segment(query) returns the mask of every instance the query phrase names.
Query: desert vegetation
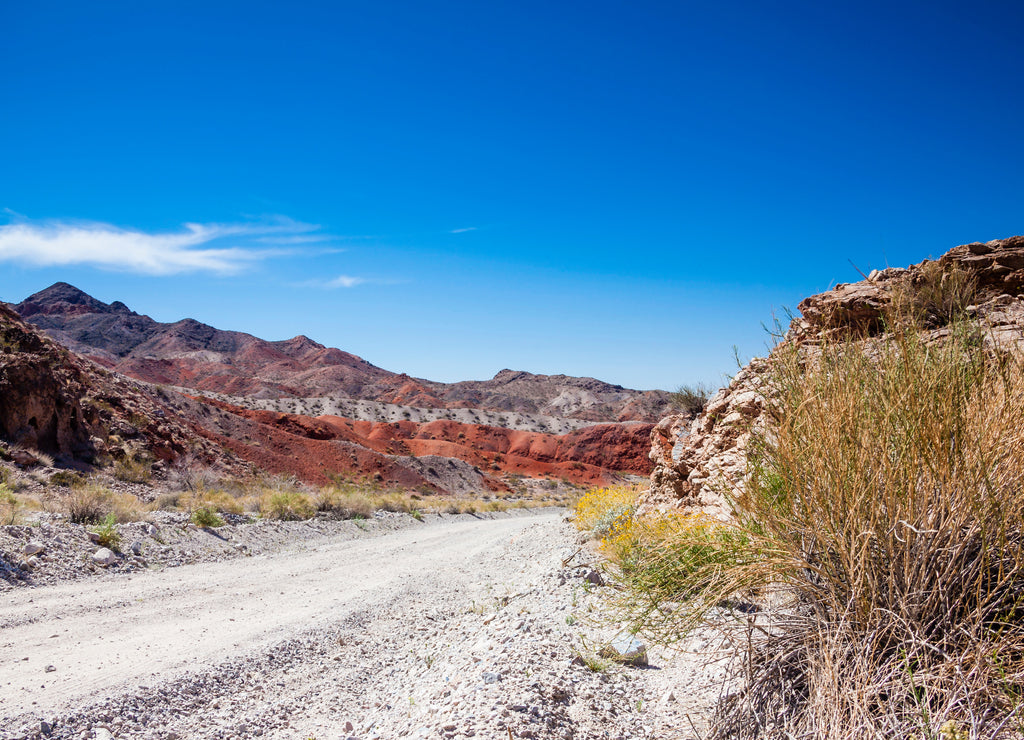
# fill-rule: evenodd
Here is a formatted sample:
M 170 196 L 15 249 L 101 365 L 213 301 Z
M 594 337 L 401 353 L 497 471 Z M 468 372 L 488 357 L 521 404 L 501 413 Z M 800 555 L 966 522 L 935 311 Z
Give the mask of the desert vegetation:
M 714 738 L 979 738 L 1020 736 L 1024 664 L 1024 372 L 1020 357 L 985 344 L 981 327 L 966 321 L 962 313 L 973 292 L 970 281 L 949 272 L 926 276 L 932 293 L 909 302 L 898 299 L 884 338 L 834 337 L 810 345 L 782 344 L 774 351 L 766 391 L 768 413 L 753 433 L 746 486 L 729 492 L 733 516 L 728 522 L 685 511 L 651 518 L 638 517 L 627 490 L 602 489 L 583 496 L 577 507 L 577 525 L 599 537 L 625 595 L 619 604 L 636 629 L 669 644 L 708 619 L 734 631 L 738 646 L 732 692 L 720 704 L 708 736 Z
M 694 384 L 684 384 L 680 386 L 670 395 L 669 399 L 671 406 L 679 411 L 695 416 L 701 412 L 716 389 L 705 383 L 696 383 Z
M 376 481 L 339 475 L 327 486 L 308 485 L 293 477 L 264 475 L 242 478 L 221 475 L 192 457 L 182 458 L 161 480 L 150 478 L 125 490 L 115 470 L 111 475 L 95 473 L 89 475 L 69 470 L 18 472 L 0 465 L 0 525 L 27 523 L 41 515 L 57 516 L 73 523 L 96 526 L 108 520 L 118 523 L 148 520 L 153 511 L 177 511 L 186 514 L 190 522 L 205 529 L 221 526 L 234 516 L 233 523 L 263 519 L 294 521 L 315 518 L 366 519 L 378 512 L 402 512 L 420 518 L 426 513 L 502 512 L 514 508 L 564 506 L 569 495 L 552 480 L 551 485 L 534 491 L 517 483 L 511 491 L 454 497 L 384 485 Z

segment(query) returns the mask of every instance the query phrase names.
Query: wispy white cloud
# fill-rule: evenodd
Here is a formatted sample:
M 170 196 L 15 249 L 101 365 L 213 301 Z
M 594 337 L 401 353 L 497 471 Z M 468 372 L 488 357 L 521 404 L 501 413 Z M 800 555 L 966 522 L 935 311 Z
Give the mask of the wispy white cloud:
M 314 288 L 328 290 L 342 288 L 351 288 L 361 285 L 397 285 L 407 283 L 409 280 L 402 279 L 371 277 L 361 277 L 342 274 L 332 279 L 313 279 L 293 284 L 293 287 L 304 288 Z
M 0 225 L 0 261 L 15 262 L 39 267 L 54 266 L 87 265 L 106 269 L 152 275 L 165 275 L 190 272 L 236 273 L 264 259 L 289 253 L 287 249 L 260 248 L 253 246 L 265 239 L 277 239 L 263 243 L 287 247 L 289 238 L 312 234 L 320 227 L 279 216 L 241 223 L 185 223 L 180 230 L 167 232 L 150 232 L 91 221 L 34 221 L 4 209 L 14 220 L 10 223 Z
M 450 230 L 449 233 L 453 234 L 457 234 L 469 232 L 478 230 L 478 227 L 465 227 L 463 228 L 459 228 Z
M 337 277 L 324 283 L 324 287 L 329 288 L 351 288 L 364 283 L 368 281 L 364 278 L 344 275 L 340 275 Z

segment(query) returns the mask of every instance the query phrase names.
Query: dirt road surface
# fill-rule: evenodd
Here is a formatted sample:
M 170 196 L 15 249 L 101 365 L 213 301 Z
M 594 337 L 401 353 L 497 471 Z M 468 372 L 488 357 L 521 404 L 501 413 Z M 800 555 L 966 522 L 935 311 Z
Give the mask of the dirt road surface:
M 269 555 L 132 574 L 121 574 L 5 593 L 0 612 L 0 737 L 133 737 L 161 739 L 200 737 L 338 738 L 437 737 L 654 737 L 659 725 L 685 709 L 660 700 L 661 712 L 652 711 L 672 676 L 622 668 L 595 673 L 574 659 L 580 634 L 576 615 L 592 592 L 583 579 L 586 569 L 563 563 L 576 549 L 573 534 L 560 511 L 525 517 L 431 523 L 368 539 L 320 542 Z

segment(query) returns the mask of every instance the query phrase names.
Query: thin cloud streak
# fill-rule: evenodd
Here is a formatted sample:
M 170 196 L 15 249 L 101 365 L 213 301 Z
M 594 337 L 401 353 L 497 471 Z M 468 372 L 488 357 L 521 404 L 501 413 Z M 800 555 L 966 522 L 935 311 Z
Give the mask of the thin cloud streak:
M 295 288 L 314 288 L 328 290 L 343 288 L 347 289 L 362 285 L 398 285 L 408 283 L 408 280 L 398 279 L 368 278 L 348 275 L 340 275 L 332 279 L 314 279 L 292 284 Z
M 457 234 L 475 231 L 478 230 L 478 227 L 466 227 L 464 228 L 459 228 L 450 230 L 449 233 L 453 234 Z
M 37 267 L 87 265 L 104 269 L 150 275 L 168 275 L 189 272 L 237 273 L 264 259 L 289 254 L 288 250 L 249 247 L 259 237 L 273 237 L 283 246 L 288 238 L 314 232 L 320 227 L 277 216 L 262 221 L 239 223 L 184 223 L 181 231 L 154 233 L 120 227 L 102 222 L 44 221 L 36 222 L 24 219 L 0 226 L 0 262 L 15 262 Z
M 341 275 L 336 278 L 327 282 L 324 287 L 331 288 L 336 288 L 340 287 L 349 288 L 368 282 L 363 278 L 345 275 Z

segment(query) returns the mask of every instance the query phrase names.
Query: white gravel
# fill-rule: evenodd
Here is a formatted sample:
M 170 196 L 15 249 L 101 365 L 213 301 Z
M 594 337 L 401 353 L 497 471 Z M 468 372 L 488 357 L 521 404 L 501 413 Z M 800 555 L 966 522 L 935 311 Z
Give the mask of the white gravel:
M 360 738 L 689 738 L 689 715 L 697 728 L 717 693 L 714 680 L 723 667 L 707 663 L 710 635 L 695 635 L 696 656 L 650 652 L 651 668 L 614 667 L 595 673 L 575 656 L 614 637 L 621 627 L 599 621 L 609 588 L 587 584 L 590 567 L 561 511 L 530 516 L 429 522 L 362 539 L 319 537 L 265 555 L 123 573 L 7 591 L 0 605 L 0 738 L 264 738 L 288 740 Z

